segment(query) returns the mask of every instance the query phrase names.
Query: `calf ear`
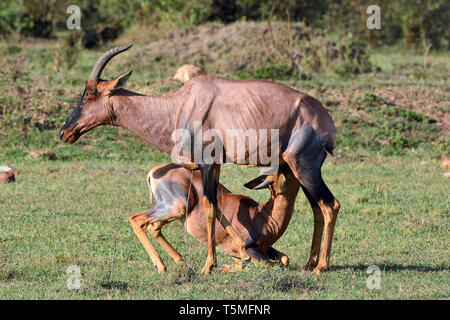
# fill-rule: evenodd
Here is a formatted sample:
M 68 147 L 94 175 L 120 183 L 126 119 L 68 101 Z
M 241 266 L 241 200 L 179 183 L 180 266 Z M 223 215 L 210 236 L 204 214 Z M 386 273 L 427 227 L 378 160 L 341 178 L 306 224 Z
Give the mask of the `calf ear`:
M 113 93 L 116 90 L 120 88 L 124 87 L 127 81 L 132 74 L 132 70 L 131 70 L 126 73 L 122 75 L 121 75 L 114 79 L 108 82 L 105 89 L 104 93 L 105 95 L 109 95 Z
M 266 180 L 267 175 L 262 175 L 250 181 L 243 185 L 246 187 L 246 188 L 256 190 L 262 189 L 269 186 L 268 185 L 272 182 L 268 181 L 270 180 Z

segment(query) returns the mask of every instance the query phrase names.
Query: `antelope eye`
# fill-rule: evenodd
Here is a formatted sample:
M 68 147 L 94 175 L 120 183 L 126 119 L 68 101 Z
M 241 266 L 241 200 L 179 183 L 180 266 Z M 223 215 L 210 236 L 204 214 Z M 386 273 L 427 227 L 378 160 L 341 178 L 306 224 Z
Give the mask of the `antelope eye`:
M 92 99 L 94 96 L 94 94 L 92 93 L 86 93 L 83 98 L 83 103 L 84 103 L 88 100 Z

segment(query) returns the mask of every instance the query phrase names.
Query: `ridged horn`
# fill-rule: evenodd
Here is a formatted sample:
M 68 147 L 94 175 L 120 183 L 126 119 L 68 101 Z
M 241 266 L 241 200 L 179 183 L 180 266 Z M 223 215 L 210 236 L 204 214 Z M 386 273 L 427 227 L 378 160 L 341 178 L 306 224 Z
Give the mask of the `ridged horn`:
M 97 61 L 93 68 L 89 77 L 89 80 L 98 81 L 100 80 L 100 77 L 102 72 L 104 68 L 111 59 L 115 56 L 127 50 L 133 46 L 133 44 L 129 44 L 129 45 L 121 47 L 115 47 L 109 50 L 100 57 Z

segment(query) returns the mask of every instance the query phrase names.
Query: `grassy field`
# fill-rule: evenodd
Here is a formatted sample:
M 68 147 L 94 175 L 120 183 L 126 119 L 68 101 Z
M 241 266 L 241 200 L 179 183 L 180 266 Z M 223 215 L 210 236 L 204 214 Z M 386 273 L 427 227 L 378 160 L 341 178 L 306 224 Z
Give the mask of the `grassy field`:
M 129 215 L 142 211 L 148 206 L 147 189 L 144 178 L 148 169 L 166 159 L 137 165 L 132 162 L 100 161 L 22 161 L 15 166 L 22 172 L 16 184 L 0 186 L 0 250 L 0 299 L 30 298 L 35 299 L 135 298 L 166 299 L 348 299 L 449 298 L 449 204 L 446 183 L 436 160 L 392 157 L 370 157 L 363 160 L 328 161 L 324 168 L 324 176 L 342 205 L 335 235 L 330 272 L 315 276 L 301 270 L 308 257 L 313 224 L 312 214 L 303 194 L 298 197 L 294 215 L 286 233 L 275 246 L 290 256 L 291 264 L 287 270 L 271 269 L 265 272 L 259 267 L 250 267 L 241 274 L 214 274 L 206 276 L 200 274 L 207 248 L 185 234 L 182 226 L 175 223 L 165 228 L 165 235 L 186 258 L 189 267 L 179 268 L 163 250 L 159 250 L 168 267 L 167 274 L 158 274 L 127 221 Z M 242 183 L 257 175 L 259 170 L 227 165 L 223 170 L 222 182 L 234 192 L 245 192 Z M 67 269 L 71 265 L 79 265 L 82 276 L 82 290 L 70 291 L 66 289 Z M 370 290 L 366 287 L 367 267 L 374 264 L 381 268 L 381 290 Z M 267 192 L 252 191 L 250 195 L 261 202 L 269 197 Z M 228 256 L 218 254 L 219 264 L 232 262 Z
M 273 246 L 289 255 L 292 264 L 286 269 L 265 269 L 251 265 L 243 273 L 200 275 L 206 256 L 206 248 L 185 233 L 181 225 L 174 223 L 163 229 L 168 239 L 186 259 L 188 267 L 179 267 L 156 245 L 168 268 L 168 273 L 158 274 L 128 223 L 128 216 L 148 208 L 148 191 L 145 181 L 146 172 L 156 165 L 170 161 L 168 157 L 124 130 L 106 127 L 98 128 L 82 137 L 75 145 L 65 145 L 58 140 L 58 129 L 70 113 L 83 89 L 92 65 L 105 48 L 80 51 L 72 64 L 65 55 L 67 49 L 57 40 L 0 42 L 0 62 L 4 67 L 0 76 L 0 165 L 9 165 L 20 172 L 15 183 L 0 185 L 0 299 L 355 299 L 450 299 L 449 214 L 448 179 L 440 165 L 442 158 L 449 155 L 450 103 L 450 56 L 448 52 L 431 52 L 425 67 L 422 52 L 403 48 L 379 48 L 371 52 L 370 60 L 376 68 L 370 73 L 344 77 L 320 72 L 302 80 L 294 73 L 283 74 L 271 64 L 247 73 L 221 72 L 224 61 L 209 63 L 206 71 L 236 78 L 258 76 L 281 81 L 318 98 L 330 112 L 338 129 L 336 156 L 327 158 L 323 171 L 323 177 L 342 205 L 334 238 L 330 271 L 318 276 L 301 271 L 309 255 L 314 217 L 303 194 L 299 194 L 292 220 L 285 235 Z M 111 62 L 103 76 L 108 79 L 133 69 L 127 88 L 146 94 L 157 94 L 177 89 L 181 85 L 171 78 L 177 66 L 185 62 L 163 52 L 164 60 L 147 55 L 147 37 L 140 37 L 133 49 Z M 268 200 L 268 191 L 249 191 L 241 185 L 260 174 L 258 169 L 227 165 L 222 169 L 221 182 L 233 192 L 247 194 L 261 202 Z M 81 269 L 82 289 L 74 292 L 67 289 L 67 267 L 75 264 Z M 371 290 L 366 287 L 367 271 L 369 265 L 379 265 L 381 272 L 381 290 Z M 36 159 L 29 157 L 30 149 L 52 153 Z M 231 263 L 231 257 L 218 253 L 218 264 Z M 117 43 L 129 43 L 126 33 Z

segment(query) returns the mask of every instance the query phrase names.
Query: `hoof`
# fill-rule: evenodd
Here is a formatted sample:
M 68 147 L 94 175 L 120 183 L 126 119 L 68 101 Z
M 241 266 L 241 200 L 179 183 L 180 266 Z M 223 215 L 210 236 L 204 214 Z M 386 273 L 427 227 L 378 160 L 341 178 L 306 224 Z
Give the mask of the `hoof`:
M 202 274 L 210 274 L 213 268 L 216 267 L 216 263 L 210 264 L 207 263 L 203 269 L 202 270 Z
M 186 264 L 184 259 L 181 259 L 177 261 L 176 260 L 176 264 L 183 266 Z
M 205 267 L 203 268 L 201 273 L 204 274 L 210 274 L 212 269 L 213 268 L 209 268 Z
M 304 270 L 307 271 L 312 271 L 316 268 L 317 264 L 318 263 L 313 262 L 309 262 L 304 266 Z
M 152 266 L 158 270 L 158 273 L 162 273 L 166 272 L 166 267 L 163 265 L 161 266 L 155 265 Z
M 318 266 L 314 269 L 313 273 L 317 275 L 319 275 L 323 272 L 327 270 L 327 267 L 319 266 Z
M 288 256 L 283 256 L 280 261 L 281 261 L 282 266 L 284 267 L 288 267 L 289 265 L 289 260 Z

